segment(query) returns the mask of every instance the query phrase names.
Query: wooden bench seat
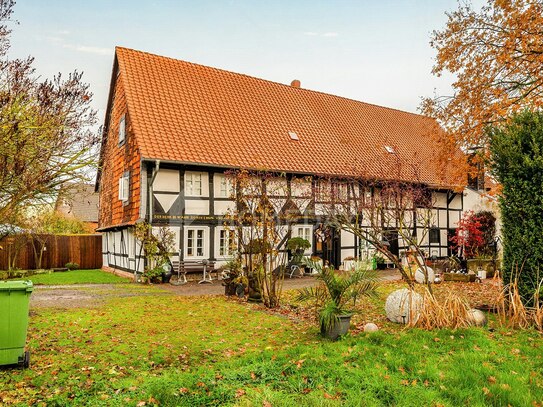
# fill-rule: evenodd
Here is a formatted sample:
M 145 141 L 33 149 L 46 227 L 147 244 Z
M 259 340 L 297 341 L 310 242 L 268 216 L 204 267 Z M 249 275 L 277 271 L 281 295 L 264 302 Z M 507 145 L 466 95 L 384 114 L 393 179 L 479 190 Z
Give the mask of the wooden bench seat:
M 200 274 L 203 278 L 199 282 L 210 282 L 213 280 L 211 272 L 216 272 L 218 280 L 218 271 L 214 268 L 215 262 L 209 260 L 205 269 L 207 275 L 204 275 L 204 265 L 202 261 L 188 260 L 180 261 L 172 261 L 173 271 L 173 275 L 177 274 L 179 283 L 184 284 L 188 282 L 187 275 L 188 274 L 192 275 L 196 274 Z

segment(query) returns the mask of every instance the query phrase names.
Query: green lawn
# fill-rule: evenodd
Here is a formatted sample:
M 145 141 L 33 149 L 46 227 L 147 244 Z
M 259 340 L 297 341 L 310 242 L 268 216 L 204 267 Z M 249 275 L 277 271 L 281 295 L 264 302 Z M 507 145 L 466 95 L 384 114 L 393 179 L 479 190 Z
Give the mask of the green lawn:
M 93 405 L 113 406 L 176 405 L 302 406 L 383 405 L 414 406 L 504 405 L 521 406 L 540 405 L 543 400 L 543 349 L 541 334 L 531 330 L 514 332 L 498 329 L 494 332 L 484 329 L 427 331 L 396 329 L 374 333 L 349 336 L 335 343 L 320 339 L 315 328 L 306 322 L 262 311 L 254 307 L 221 297 L 179 297 L 172 295 L 149 296 L 151 292 L 164 293 L 157 287 L 147 287 L 145 296 L 115 298 L 99 308 L 60 310 L 37 308 L 32 311 L 28 344 L 32 354 L 31 370 L 0 370 L 0 404 Z
M 77 284 L 91 284 L 114 283 L 123 283 L 130 282 L 130 280 L 98 269 L 92 270 L 77 270 L 62 272 L 52 272 L 49 274 L 44 274 L 34 275 L 27 278 L 32 281 L 35 285 L 54 285 Z

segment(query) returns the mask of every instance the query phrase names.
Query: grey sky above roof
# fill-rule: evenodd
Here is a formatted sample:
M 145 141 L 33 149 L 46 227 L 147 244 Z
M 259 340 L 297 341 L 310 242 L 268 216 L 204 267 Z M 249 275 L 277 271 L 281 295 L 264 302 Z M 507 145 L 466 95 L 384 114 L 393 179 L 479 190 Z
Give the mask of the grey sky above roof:
M 224 1 L 201 0 L 195 1 L 114 1 L 98 0 L 90 2 L 63 0 L 48 2 L 40 0 L 17 1 L 14 17 L 21 23 L 13 27 L 11 57 L 33 55 L 38 74 L 49 77 L 58 72 L 68 73 L 75 69 L 82 70 L 95 95 L 93 103 L 104 118 L 114 47 L 121 45 L 288 84 L 294 79 L 299 79 L 303 87 L 416 113 L 421 96 L 431 95 L 436 87 L 439 93 L 447 93 L 451 78 L 435 79 L 430 72 L 435 52 L 429 47 L 429 32 L 442 27 L 446 20 L 444 13 L 457 7 L 457 0 L 388 0 L 332 1 L 310 0 L 261 2 L 236 0 Z

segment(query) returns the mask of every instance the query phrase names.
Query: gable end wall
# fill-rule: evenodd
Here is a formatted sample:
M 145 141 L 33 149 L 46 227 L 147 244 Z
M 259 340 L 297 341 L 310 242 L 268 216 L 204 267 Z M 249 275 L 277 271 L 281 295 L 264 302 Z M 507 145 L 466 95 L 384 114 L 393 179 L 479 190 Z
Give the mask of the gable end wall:
M 140 166 L 140 154 L 136 142 L 127 108 L 127 104 L 121 75 L 117 76 L 116 82 L 113 92 L 113 99 L 108 126 L 108 133 L 105 141 L 106 145 L 103 151 L 100 185 L 100 206 L 99 227 L 102 228 L 134 223 L 139 217 L 141 189 Z M 130 174 L 129 187 L 129 198 L 127 202 L 119 201 L 118 192 L 119 179 L 127 170 Z M 124 144 L 120 145 L 118 136 L 120 120 L 125 113 L 126 137 Z

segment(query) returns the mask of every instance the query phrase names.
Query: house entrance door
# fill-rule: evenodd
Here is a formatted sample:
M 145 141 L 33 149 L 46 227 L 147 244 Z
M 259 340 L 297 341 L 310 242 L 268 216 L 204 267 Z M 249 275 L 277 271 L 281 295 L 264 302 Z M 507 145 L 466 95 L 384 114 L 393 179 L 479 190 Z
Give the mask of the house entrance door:
M 396 256 L 399 256 L 399 251 L 398 234 L 397 230 L 393 229 L 385 229 L 384 233 L 383 231 L 383 236 L 389 244 L 389 248 L 390 252 Z
M 335 268 L 338 269 L 341 263 L 341 238 L 340 231 L 334 228 L 329 228 L 326 235 L 327 235 L 323 243 L 323 260 Z

